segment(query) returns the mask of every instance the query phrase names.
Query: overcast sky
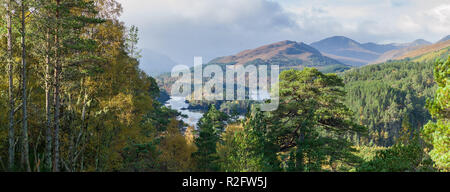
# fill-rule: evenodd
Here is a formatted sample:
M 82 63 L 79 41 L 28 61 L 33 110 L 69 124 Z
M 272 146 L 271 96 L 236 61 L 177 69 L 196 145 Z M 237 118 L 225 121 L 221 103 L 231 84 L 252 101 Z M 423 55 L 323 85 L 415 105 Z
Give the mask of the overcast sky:
M 450 34 L 450 0 L 280 0 L 276 1 L 272 0 L 118 0 L 122 5 L 124 9 L 121 19 L 128 25 L 137 25 L 140 30 L 140 48 L 157 52 L 168 56 L 173 60 L 181 64 L 192 65 L 194 56 L 203 56 L 205 61 L 221 56 L 231 55 L 240 51 L 283 40 L 291 40 L 309 43 L 334 35 L 342 35 L 361 42 L 389 43 L 394 42 L 408 42 L 421 38 L 434 42 L 445 36 Z

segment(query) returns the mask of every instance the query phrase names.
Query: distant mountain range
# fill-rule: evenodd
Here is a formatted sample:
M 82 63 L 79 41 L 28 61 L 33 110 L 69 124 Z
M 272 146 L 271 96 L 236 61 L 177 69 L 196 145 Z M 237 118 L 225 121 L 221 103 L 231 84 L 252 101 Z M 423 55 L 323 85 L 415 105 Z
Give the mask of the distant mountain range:
M 333 36 L 311 44 L 311 46 L 317 49 L 327 56 L 335 59 L 345 64 L 356 66 L 361 66 L 372 63 L 378 60 L 386 53 L 389 51 L 433 44 L 423 39 L 419 39 L 409 43 L 395 43 L 387 44 L 365 43 L 360 43 L 356 41 L 346 37 L 342 36 Z
M 253 64 L 258 64 L 279 65 L 281 70 L 286 69 L 300 69 L 304 67 L 315 67 L 325 72 L 331 72 L 342 71 L 350 68 L 350 67 L 334 59 L 323 55 L 316 49 L 304 43 L 286 40 L 252 49 L 243 51 L 235 55 L 216 58 L 209 62 L 208 64 L 236 64 L 240 65 Z
M 279 65 L 280 70 L 297 69 L 301 70 L 305 67 L 314 67 L 325 73 L 336 72 L 341 72 L 350 69 L 351 67 L 329 57 L 322 55 L 321 52 L 307 44 L 300 42 L 290 41 L 286 40 L 252 49 L 246 50 L 230 56 L 219 57 L 212 60 L 205 65 L 220 65 L 224 71 L 227 65 L 242 65 L 244 66 L 252 64 L 256 66 L 261 65 Z M 156 77 L 157 78 L 159 86 L 169 93 L 171 92 L 171 87 L 178 78 L 174 77 L 171 77 L 169 73 L 164 73 Z M 238 78 L 245 78 L 245 73 L 243 77 L 235 77 Z
M 352 67 L 357 67 L 369 64 L 381 63 L 390 60 L 397 60 L 416 57 L 430 52 L 437 51 L 450 46 L 450 34 L 433 44 L 423 39 L 418 39 L 412 42 L 406 43 L 376 44 L 378 43 L 361 43 L 347 37 L 341 36 L 334 36 L 312 43 L 308 45 L 302 42 L 291 41 L 287 40 L 243 51 L 235 55 L 220 57 L 212 60 L 207 64 L 275 64 L 280 65 L 280 69 L 300 69 L 304 67 L 315 67 L 324 72 L 337 72 L 346 70 Z M 141 64 L 141 68 L 152 76 L 158 75 L 170 71 L 175 64 L 169 57 L 144 49 Z

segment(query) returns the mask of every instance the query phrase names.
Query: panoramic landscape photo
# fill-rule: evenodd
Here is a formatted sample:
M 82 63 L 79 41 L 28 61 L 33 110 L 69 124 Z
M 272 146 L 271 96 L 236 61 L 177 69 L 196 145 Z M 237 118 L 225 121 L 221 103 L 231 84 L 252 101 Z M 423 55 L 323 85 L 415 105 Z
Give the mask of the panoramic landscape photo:
M 446 0 L 337 0 L 213 0 L 0 0 L 0 172 L 446 172 L 450 171 L 450 2 Z

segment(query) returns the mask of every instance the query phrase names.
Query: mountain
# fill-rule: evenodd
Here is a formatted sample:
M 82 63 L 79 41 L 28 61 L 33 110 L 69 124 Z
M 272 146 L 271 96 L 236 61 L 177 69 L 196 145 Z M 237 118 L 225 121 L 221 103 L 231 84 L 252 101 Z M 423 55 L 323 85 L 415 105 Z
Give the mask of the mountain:
M 382 44 L 382 45 L 374 43 L 365 43 L 360 45 L 362 46 L 362 47 L 368 50 L 378 53 L 384 53 L 391 50 L 398 49 L 398 48 L 399 47 L 394 44 Z
M 407 53 L 415 50 L 421 47 L 421 46 L 415 46 L 411 47 L 407 47 L 399 49 L 389 51 L 383 54 L 376 60 L 371 62 L 370 64 L 376 64 L 385 62 L 389 60 L 394 60 L 394 58 L 400 57 L 405 54 L 407 54 Z
M 140 63 L 140 68 L 149 75 L 152 76 L 156 76 L 166 72 L 170 72 L 172 69 L 177 63 L 167 56 L 150 50 L 144 49 L 143 49 L 141 55 L 142 53 L 142 57 Z
M 324 54 L 341 62 L 355 66 L 361 66 L 366 64 L 373 60 L 377 59 L 381 54 L 379 53 L 388 50 L 393 49 L 393 47 L 386 46 L 382 46 L 372 43 L 362 44 L 356 41 L 346 37 L 342 36 L 333 36 L 311 44 L 311 46 L 319 50 Z
M 444 42 L 450 40 L 450 35 L 447 35 L 447 36 L 443 38 L 437 42 L 435 43 L 439 43 Z
M 305 67 L 314 67 L 325 73 L 340 72 L 351 69 L 351 67 L 336 60 L 323 55 L 316 49 L 304 43 L 287 40 L 263 46 L 253 49 L 245 50 L 234 55 L 215 58 L 205 65 L 217 65 L 221 66 L 223 70 L 226 70 L 225 66 L 234 64 L 241 65 L 247 65 L 251 64 L 256 65 L 279 65 L 280 70 L 297 69 L 301 70 Z M 171 92 L 171 87 L 178 78 L 172 78 L 169 73 L 165 73 L 157 76 L 157 80 L 160 87 L 168 92 Z
M 243 65 L 248 64 L 275 64 L 280 65 L 280 70 L 293 68 L 300 69 L 304 67 L 315 67 L 325 72 L 334 72 L 349 69 L 349 67 L 336 60 L 323 55 L 316 49 L 304 43 L 286 40 L 252 49 L 243 51 L 235 55 L 216 58 L 209 62 L 209 64 L 239 64 Z
M 390 51 L 397 50 L 404 48 L 419 46 L 424 45 L 430 45 L 431 43 L 423 39 L 419 39 L 409 43 L 393 44 L 387 44 L 365 43 L 363 44 L 349 38 L 342 36 L 334 36 L 319 41 L 311 44 L 311 46 L 317 49 L 327 56 L 337 60 L 343 63 L 355 66 L 360 66 L 375 62 L 379 60 L 382 55 Z
M 446 48 L 450 47 L 450 39 L 446 41 L 440 41 L 437 43 L 433 44 L 423 45 L 413 46 L 387 52 L 382 55 L 375 61 L 372 63 L 379 63 L 384 62 L 390 60 L 400 60 L 408 58 L 414 58 L 426 54 L 439 51 L 445 48 Z
M 230 65 L 240 65 L 244 66 L 249 65 L 279 65 L 281 71 L 291 69 L 301 70 L 306 67 L 313 67 L 325 73 L 332 73 L 345 71 L 351 69 L 351 67 L 336 60 L 323 55 L 316 49 L 304 43 L 286 40 L 252 49 L 242 51 L 234 55 L 221 57 L 211 60 L 207 65 L 219 65 L 225 70 Z M 229 112 L 236 109 L 240 112 L 245 112 L 253 101 L 244 101 L 237 103 L 229 101 L 216 101 L 212 102 L 206 101 L 196 101 L 190 100 L 188 109 L 193 110 L 198 110 L 203 111 L 207 110 L 209 105 L 213 103 L 218 109 Z M 257 70 L 248 72 L 248 77 L 246 73 L 238 73 L 234 79 L 246 79 L 251 76 L 258 77 Z M 159 82 L 166 88 L 171 87 L 173 80 L 168 78 L 160 78 Z M 235 92 L 238 87 L 244 87 L 248 91 L 250 85 L 237 83 L 236 84 Z M 272 77 L 268 77 L 269 81 Z M 199 92 L 203 90 L 195 90 Z M 250 97 L 254 98 L 254 96 L 247 96 Z
M 418 39 L 414 41 L 409 43 L 394 43 L 391 45 L 397 46 L 395 47 L 402 48 L 411 47 L 427 45 L 431 45 L 432 43 L 423 39 Z
M 438 51 L 445 48 L 450 47 L 450 40 L 445 41 L 441 42 L 438 43 L 425 46 L 420 46 L 415 49 L 412 51 L 410 51 L 400 56 L 394 58 L 395 60 L 399 60 L 407 58 L 413 58 L 429 53 L 433 52 Z

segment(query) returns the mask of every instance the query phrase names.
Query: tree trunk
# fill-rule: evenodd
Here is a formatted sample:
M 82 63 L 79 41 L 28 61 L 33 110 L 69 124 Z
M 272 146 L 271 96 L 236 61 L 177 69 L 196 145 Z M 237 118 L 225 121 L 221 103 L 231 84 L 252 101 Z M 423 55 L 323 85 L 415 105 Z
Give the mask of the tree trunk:
M 45 158 L 46 162 L 45 166 L 50 170 L 51 170 L 52 164 L 52 134 L 51 113 L 51 79 L 50 72 L 51 74 L 50 47 L 50 33 L 51 32 L 47 31 L 46 38 L 47 43 L 46 44 L 47 48 L 46 59 L 46 65 L 45 84 L 46 104 L 45 103 L 46 117 L 46 151 Z
M 12 60 L 13 62 L 12 55 L 12 29 L 11 20 L 12 22 L 11 15 L 11 0 L 9 0 L 6 5 L 7 5 L 7 12 L 6 10 L 7 16 L 6 18 L 7 22 L 7 59 L 8 65 L 9 87 L 8 93 L 9 101 L 9 131 L 8 135 L 9 141 L 9 150 L 8 148 L 9 156 L 9 171 L 13 171 L 14 167 L 15 153 L 15 146 L 14 142 L 15 138 L 14 121 L 14 116 L 15 104 L 13 96 L 13 65 Z
M 27 82 L 26 69 L 27 69 L 26 64 L 26 54 L 25 37 L 26 33 L 25 22 L 25 7 L 24 0 L 22 0 L 21 3 L 21 10 L 22 16 L 21 20 L 22 28 L 21 34 L 22 38 L 22 75 L 22 105 L 23 113 L 22 128 L 23 136 L 22 141 L 23 151 L 22 151 L 24 159 L 24 165 L 27 171 L 28 172 L 32 171 L 31 170 L 29 159 L 29 144 L 28 140 L 27 107 L 27 99 L 26 86 Z
M 54 82 L 54 117 L 54 152 L 53 171 L 55 172 L 59 172 L 59 139 L 60 119 L 59 115 L 60 111 L 60 81 L 59 83 L 60 78 L 59 76 L 61 71 L 61 67 L 59 55 L 60 48 L 59 47 L 59 26 L 60 28 L 59 19 L 59 10 L 60 0 L 56 0 L 57 5 L 56 18 L 56 22 L 55 45 L 56 49 L 55 54 L 55 59 Z

